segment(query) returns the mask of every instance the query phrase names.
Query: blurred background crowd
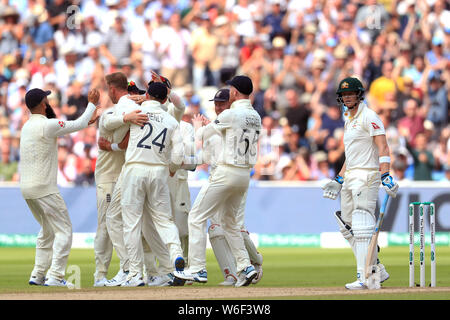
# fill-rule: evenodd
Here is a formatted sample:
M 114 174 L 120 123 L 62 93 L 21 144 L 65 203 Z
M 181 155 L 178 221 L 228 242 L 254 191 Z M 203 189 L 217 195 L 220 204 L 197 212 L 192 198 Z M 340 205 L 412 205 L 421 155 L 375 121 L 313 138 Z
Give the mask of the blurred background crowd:
M 235 74 L 247 74 L 254 82 L 253 105 L 261 116 L 264 129 L 260 141 L 260 155 L 251 178 L 257 180 L 310 181 L 333 177 L 339 170 L 344 160 L 342 111 L 336 102 L 335 89 L 340 80 L 348 76 L 358 76 L 366 88 L 366 101 L 383 119 L 391 152 L 391 174 L 399 180 L 450 180 L 450 131 L 449 120 L 450 74 L 450 3 L 444 0 L 290 0 L 143 0 L 0 0 L 0 181 L 18 181 L 20 131 L 29 114 L 24 102 L 25 91 L 35 87 L 51 90 L 50 103 L 60 119 L 74 120 L 83 112 L 87 104 L 87 92 L 92 88 L 100 88 L 102 108 L 112 106 L 107 94 L 104 75 L 120 70 L 144 90 L 153 70 L 170 79 L 175 90 L 184 100 L 187 106 L 184 121 L 190 121 L 192 115 L 199 112 L 211 118 L 215 117 L 213 104 L 208 100 Z M 97 152 L 97 127 L 91 126 L 84 130 L 59 139 L 59 185 L 94 185 L 94 171 Z M 193 181 L 207 178 L 208 166 L 203 164 L 190 177 Z

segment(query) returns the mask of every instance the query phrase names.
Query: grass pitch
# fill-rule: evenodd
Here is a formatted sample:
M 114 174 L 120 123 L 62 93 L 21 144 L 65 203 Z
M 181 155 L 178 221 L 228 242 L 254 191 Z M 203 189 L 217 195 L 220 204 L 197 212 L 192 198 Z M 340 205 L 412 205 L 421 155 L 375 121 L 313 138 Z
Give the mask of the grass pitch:
M 264 272 L 263 278 L 259 284 L 248 288 L 301 288 L 331 288 L 342 289 L 346 283 L 354 281 L 356 277 L 356 268 L 354 256 L 350 249 L 287 248 L 259 248 L 264 258 L 263 268 Z M 328 293 L 285 297 L 273 296 L 268 299 L 312 299 L 317 300 L 350 299 L 415 300 L 450 300 L 450 247 L 437 247 L 436 251 L 437 271 L 437 288 L 447 287 L 446 291 L 436 291 L 418 288 L 413 291 L 409 290 L 402 291 L 396 290 L 377 290 L 376 294 L 350 294 Z M 32 287 L 27 284 L 34 262 L 35 248 L 0 248 L 0 294 L 29 293 L 38 292 L 63 291 L 68 289 L 60 288 Z M 383 284 L 383 288 L 390 289 L 407 289 L 409 276 L 408 259 L 408 247 L 392 247 L 381 249 L 380 258 L 390 275 L 390 279 Z M 95 270 L 94 249 L 73 249 L 70 254 L 68 264 L 68 277 L 71 266 L 77 266 L 81 272 L 81 289 L 86 290 L 99 290 L 93 288 L 93 275 Z M 192 288 L 219 288 L 218 283 L 224 280 L 215 259 L 212 250 L 207 250 L 208 284 L 194 284 Z M 114 252 L 109 272 L 108 278 L 113 277 L 118 270 L 118 260 Z M 430 279 L 429 247 L 426 253 L 426 278 L 428 286 Z M 416 282 L 419 278 L 419 267 L 416 261 Z M 251 299 L 259 299 L 256 295 Z M 417 248 L 416 257 L 419 257 Z

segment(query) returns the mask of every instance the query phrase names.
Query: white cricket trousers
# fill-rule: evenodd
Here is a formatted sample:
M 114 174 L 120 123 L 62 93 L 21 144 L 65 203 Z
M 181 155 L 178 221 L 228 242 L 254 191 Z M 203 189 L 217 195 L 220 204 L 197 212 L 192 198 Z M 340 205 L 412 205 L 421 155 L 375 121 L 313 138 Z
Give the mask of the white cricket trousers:
M 245 213 L 246 201 L 248 193 L 248 189 L 247 189 L 244 194 L 241 201 L 236 217 L 237 224 L 238 224 L 241 230 L 242 231 L 246 230 L 245 225 Z M 218 214 L 214 215 L 210 220 L 212 224 L 216 224 L 221 225 L 224 223 L 223 222 L 219 220 L 223 215 Z
M 36 243 L 36 248 L 35 265 L 31 275 L 40 278 L 46 276 L 60 280 L 64 279 L 65 271 L 72 243 L 72 226 L 66 205 L 59 192 L 37 199 L 26 199 L 26 203 L 36 219 L 41 226 Z
M 203 185 L 194 203 L 188 218 L 189 236 L 189 270 L 192 272 L 198 272 L 206 268 L 206 249 L 207 235 L 206 231 L 207 221 L 217 214 L 222 215 L 216 218 L 223 223 L 222 227 L 231 250 L 236 260 L 237 270 L 238 273 L 251 264 L 240 230 L 241 226 L 237 216 L 242 199 L 248 188 L 250 177 L 249 169 L 246 169 L 223 165 L 219 165 L 210 176 L 209 183 Z
M 381 181 L 381 174 L 378 170 L 368 169 L 352 169 L 345 172 L 343 186 L 341 192 L 341 212 L 343 221 L 350 225 L 352 222 L 352 214 L 354 210 L 359 209 L 369 212 L 375 218 L 375 210 L 379 192 L 379 188 Z
M 141 236 L 142 232 L 143 214 L 150 214 L 152 220 L 162 240 L 169 250 L 170 259 L 174 262 L 177 256 L 182 256 L 182 252 L 177 228 L 174 222 L 171 209 L 169 189 L 167 183 L 167 178 L 169 174 L 168 166 L 136 164 L 126 164 L 123 169 L 122 186 L 122 200 L 121 198 L 124 238 L 125 244 L 130 260 L 130 274 L 141 273 L 143 268 L 143 257 Z M 149 212 L 144 212 L 145 205 L 149 208 Z
M 96 185 L 97 199 L 97 228 L 94 243 L 94 248 L 96 268 L 95 274 L 94 275 L 96 281 L 106 277 L 111 260 L 112 257 L 113 247 L 111 240 L 109 236 L 106 224 L 106 212 L 111 201 L 115 183 L 105 183 Z
M 168 177 L 168 183 L 171 200 L 171 204 L 174 221 L 178 229 L 181 243 L 185 258 L 187 259 L 188 251 L 188 216 L 191 209 L 191 200 L 189 188 L 188 183 L 186 179 L 179 179 L 176 174 L 174 177 Z
M 106 224 L 108 233 L 114 248 L 115 249 L 120 262 L 120 269 L 124 271 L 129 271 L 129 258 L 126 247 L 125 248 L 123 229 L 123 223 L 121 203 L 121 195 L 122 173 L 121 173 L 114 187 L 111 200 L 106 212 Z
M 163 275 L 173 272 L 173 265 L 167 247 L 161 238 L 149 214 L 150 210 L 146 203 L 144 206 L 144 212 L 142 222 L 142 243 L 143 247 L 144 261 L 148 275 L 152 276 Z M 157 258 L 159 264 L 156 266 L 155 258 Z

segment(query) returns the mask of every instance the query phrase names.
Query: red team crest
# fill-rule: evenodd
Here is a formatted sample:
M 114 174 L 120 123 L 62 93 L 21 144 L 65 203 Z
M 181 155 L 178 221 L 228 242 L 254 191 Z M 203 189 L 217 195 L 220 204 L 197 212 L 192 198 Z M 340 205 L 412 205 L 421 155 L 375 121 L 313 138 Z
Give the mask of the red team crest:
M 375 123 L 373 122 L 371 123 L 374 129 L 380 129 L 380 127 Z
M 58 123 L 62 129 L 63 128 L 65 127 L 65 122 L 63 121 L 58 121 Z

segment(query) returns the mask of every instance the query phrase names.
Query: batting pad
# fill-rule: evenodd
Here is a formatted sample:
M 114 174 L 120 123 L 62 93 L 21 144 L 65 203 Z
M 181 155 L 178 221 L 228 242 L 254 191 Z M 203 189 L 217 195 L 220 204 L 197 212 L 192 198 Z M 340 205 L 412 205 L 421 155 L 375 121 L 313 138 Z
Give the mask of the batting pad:
M 339 230 L 343 236 L 349 243 L 354 253 L 355 253 L 355 242 L 354 238 L 353 231 L 350 225 L 349 225 L 343 221 L 341 215 L 341 211 L 336 211 L 334 214 L 339 226 Z
M 257 264 L 262 265 L 263 261 L 263 258 L 261 254 L 257 251 L 256 247 L 251 239 L 247 230 L 242 230 L 241 233 L 244 240 L 244 243 L 248 253 L 250 259 L 252 264 Z
M 365 281 L 365 263 L 367 255 L 369 243 L 375 226 L 375 220 L 372 214 L 371 215 L 368 211 L 356 209 L 358 210 L 353 211 L 352 218 L 352 228 L 354 236 L 355 242 L 355 253 L 357 265 L 357 271 L 358 277 L 362 282 Z
M 237 269 L 234 255 L 232 253 L 224 234 L 223 230 L 220 225 L 212 224 L 208 230 L 211 246 L 215 255 L 225 280 L 229 275 L 237 279 L 236 270 Z

